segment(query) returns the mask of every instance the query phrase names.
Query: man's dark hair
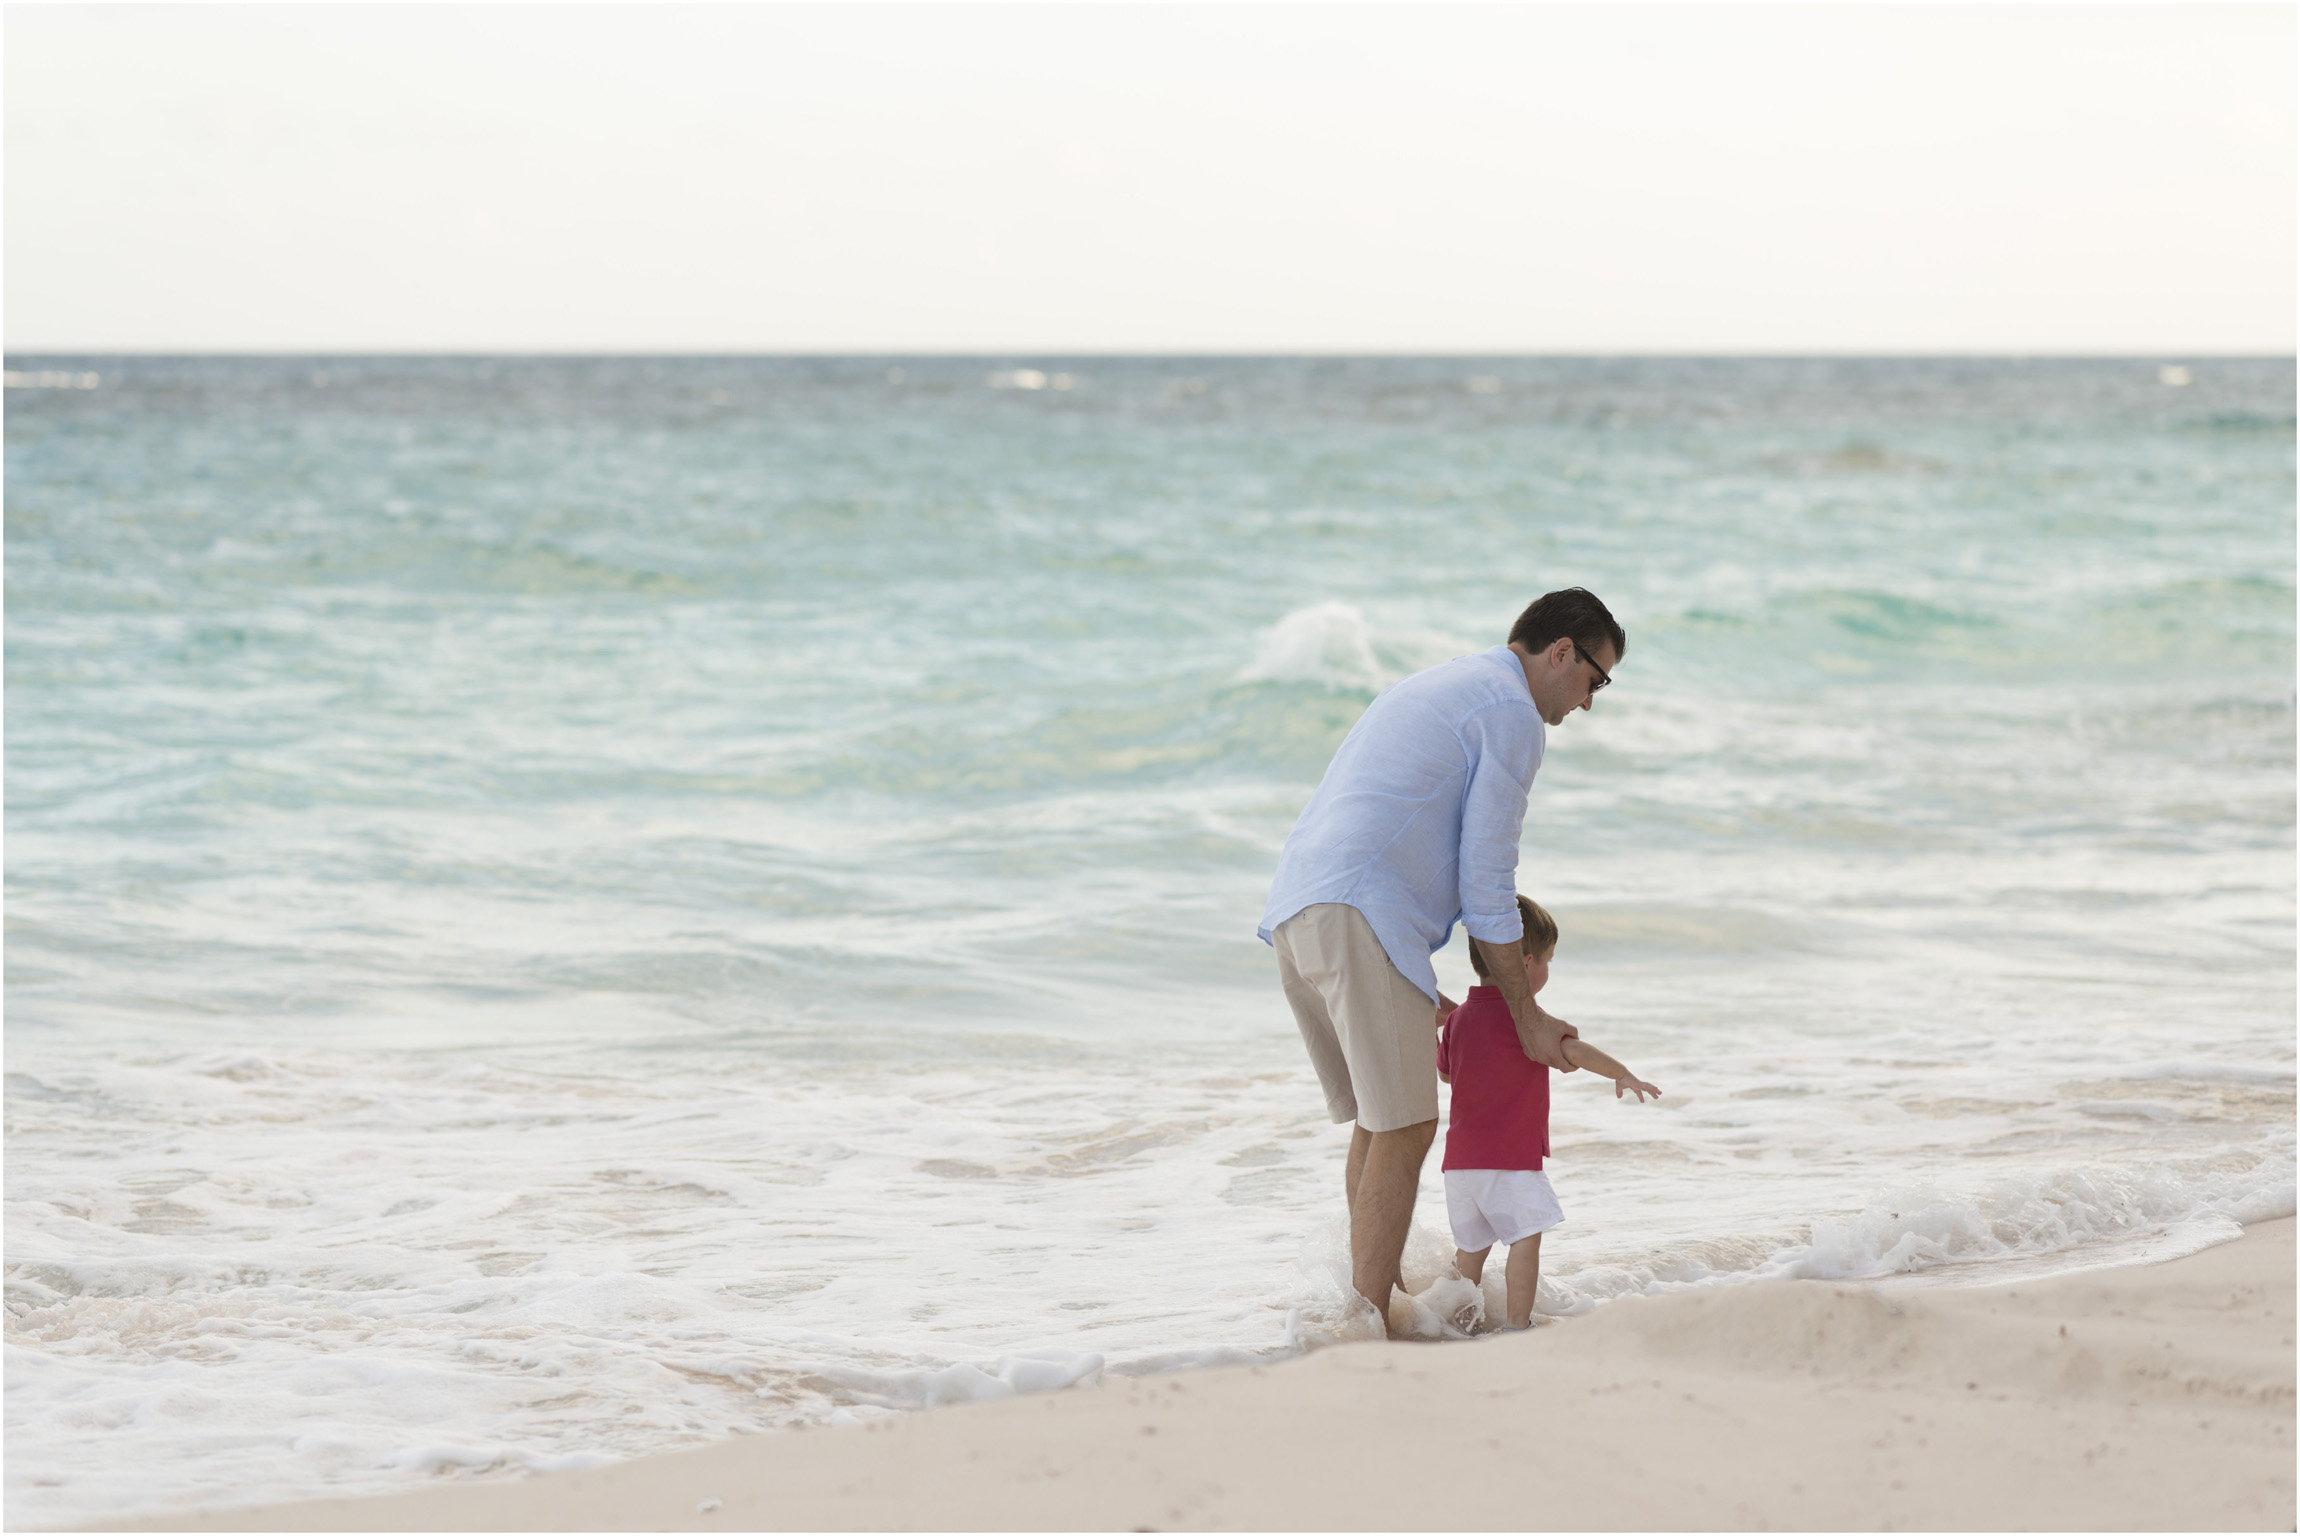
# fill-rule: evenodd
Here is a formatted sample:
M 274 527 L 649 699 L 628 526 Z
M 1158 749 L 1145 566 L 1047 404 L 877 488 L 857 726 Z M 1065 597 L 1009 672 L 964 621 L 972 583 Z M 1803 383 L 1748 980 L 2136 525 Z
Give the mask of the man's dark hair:
M 1545 594 L 1527 607 L 1517 620 L 1508 637 L 1509 643 L 1521 645 L 1528 654 L 1538 654 L 1561 638 L 1573 639 L 1594 661 L 1602 644 L 1611 643 L 1617 664 L 1626 651 L 1626 635 L 1604 604 L 1585 588 L 1573 587 Z

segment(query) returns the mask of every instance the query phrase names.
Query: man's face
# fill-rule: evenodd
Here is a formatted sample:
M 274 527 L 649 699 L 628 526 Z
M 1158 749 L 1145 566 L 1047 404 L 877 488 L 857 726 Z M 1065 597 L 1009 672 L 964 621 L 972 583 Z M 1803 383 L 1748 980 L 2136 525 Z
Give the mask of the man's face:
M 1559 639 L 1541 653 L 1539 675 L 1533 681 L 1532 694 L 1540 715 L 1549 726 L 1559 726 L 1572 711 L 1589 709 L 1597 689 L 1612 670 L 1618 658 L 1610 642 L 1601 642 L 1596 651 L 1585 651 L 1570 639 Z

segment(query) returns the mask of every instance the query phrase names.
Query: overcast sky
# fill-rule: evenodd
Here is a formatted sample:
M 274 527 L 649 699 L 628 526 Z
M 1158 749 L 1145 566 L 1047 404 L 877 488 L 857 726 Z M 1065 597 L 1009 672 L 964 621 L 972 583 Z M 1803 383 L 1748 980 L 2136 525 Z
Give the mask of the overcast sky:
M 1032 355 L 1108 351 L 2289 353 L 2295 335 L 2294 9 L 2290 6 L 1543 6 L 1372 8 L 1273 6 L 162 7 L 15 5 L 6 10 L 5 329 L 8 350 L 958 351 Z

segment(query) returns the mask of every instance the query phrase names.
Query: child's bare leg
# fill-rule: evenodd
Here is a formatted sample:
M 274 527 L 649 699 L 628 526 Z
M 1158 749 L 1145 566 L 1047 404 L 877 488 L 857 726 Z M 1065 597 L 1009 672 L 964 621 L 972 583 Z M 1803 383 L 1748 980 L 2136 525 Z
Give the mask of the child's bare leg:
M 1506 1264 L 1506 1301 L 1509 1326 L 1516 1329 L 1530 1328 L 1539 1276 L 1540 1233 L 1511 1244 Z
M 1454 1261 L 1455 1270 L 1473 1284 L 1480 1282 L 1486 1258 L 1490 1252 L 1490 1248 L 1471 1254 L 1457 1249 Z

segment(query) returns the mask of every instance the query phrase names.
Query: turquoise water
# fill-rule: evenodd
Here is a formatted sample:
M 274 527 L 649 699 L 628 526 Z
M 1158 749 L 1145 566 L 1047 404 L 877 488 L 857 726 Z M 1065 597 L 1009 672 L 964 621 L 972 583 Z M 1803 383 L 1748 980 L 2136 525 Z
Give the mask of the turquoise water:
M 1419 666 L 1497 642 L 1532 595 L 1577 583 L 1603 594 L 1631 635 L 1616 687 L 1553 736 L 1528 819 L 1522 880 L 1564 926 L 1550 1006 L 1670 1091 L 1659 1108 L 1561 1093 L 1551 1307 L 1771 1274 L 1984 1276 L 1990 1263 L 2154 1254 L 2293 1207 L 2294 395 L 2291 363 L 2089 361 L 34 359 L 9 368 L 99 375 L 98 387 L 7 392 L 10 1520 L 17 1524 L 539 1465 L 1141 1369 L 1290 1352 L 1341 1332 L 1339 1150 L 1253 930 L 1278 845 L 1341 735 L 1377 688 Z M 1443 1213 L 1427 1201 L 1409 1271 L 1434 1264 Z

